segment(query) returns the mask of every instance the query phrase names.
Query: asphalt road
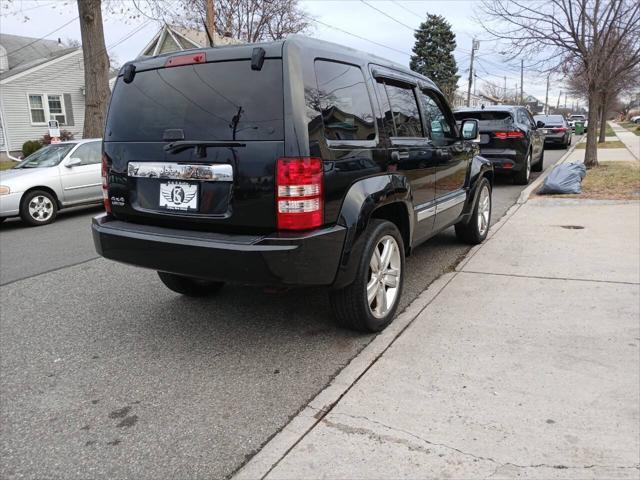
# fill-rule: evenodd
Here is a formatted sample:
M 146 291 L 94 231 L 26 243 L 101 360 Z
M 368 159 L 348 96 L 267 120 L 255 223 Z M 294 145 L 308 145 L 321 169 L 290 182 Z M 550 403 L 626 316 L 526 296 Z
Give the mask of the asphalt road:
M 276 294 L 239 286 L 225 287 L 218 296 L 208 299 L 186 299 L 164 288 L 155 273 L 96 258 L 89 232 L 90 217 L 96 214 L 96 210 L 62 214 L 54 225 L 28 229 L 16 220 L 0 224 L 0 406 L 2 433 L 0 440 L 0 478 L 220 478 L 232 474 L 336 375 L 373 337 L 335 328 L 331 320 L 326 293 L 323 289 L 297 290 Z M 407 262 L 407 274 L 402 309 L 442 273 L 452 268 L 469 247 L 458 243 L 451 228 L 415 250 Z M 509 179 L 498 178 L 494 192 L 494 223 L 514 203 L 523 187 L 512 185 Z M 553 163 L 565 150 L 546 151 L 546 165 Z

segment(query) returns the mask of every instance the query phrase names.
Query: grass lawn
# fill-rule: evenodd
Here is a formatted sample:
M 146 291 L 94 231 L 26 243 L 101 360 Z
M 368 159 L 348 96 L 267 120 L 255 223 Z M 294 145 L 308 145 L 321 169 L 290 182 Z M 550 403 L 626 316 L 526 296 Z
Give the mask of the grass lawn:
M 615 132 L 614 131 L 609 124 L 608 122 L 606 125 L 605 134 L 605 136 L 609 137 L 610 136 L 616 136 Z
M 614 162 L 600 162 L 598 167 L 587 170 L 587 174 L 582 183 L 582 194 L 544 195 L 549 197 L 566 198 L 608 199 L 621 200 L 636 200 L 640 199 L 640 164 L 637 162 L 627 162 L 618 161 Z
M 640 136 L 640 126 L 639 124 L 635 124 L 631 122 L 620 122 L 620 125 L 623 127 L 639 136 Z
M 625 144 L 621 141 L 617 140 L 613 141 L 607 141 L 600 143 L 596 144 L 598 148 L 625 148 Z M 586 147 L 586 142 L 581 142 L 577 145 L 576 149 L 585 149 Z
M 0 170 L 6 170 L 11 168 L 16 165 L 18 163 L 10 160 L 7 161 L 0 161 Z

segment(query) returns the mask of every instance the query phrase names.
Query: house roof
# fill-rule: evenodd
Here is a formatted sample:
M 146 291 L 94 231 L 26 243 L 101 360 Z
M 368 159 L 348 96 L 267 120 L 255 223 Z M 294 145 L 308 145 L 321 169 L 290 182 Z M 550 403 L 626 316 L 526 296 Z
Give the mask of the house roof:
M 8 66 L 8 70 L 4 71 L 0 73 L 0 79 L 4 79 L 77 50 L 77 46 L 69 48 L 54 40 L 48 40 L 22 36 L 5 34 L 0 34 L 0 54 L 6 55 Z
M 196 48 L 203 48 L 208 46 L 208 38 L 206 32 L 198 30 L 165 24 L 156 34 L 140 53 L 138 57 L 143 57 L 154 56 L 159 54 L 186 50 Z M 220 36 L 214 32 L 213 37 L 214 45 L 219 46 L 241 43 L 239 40 Z

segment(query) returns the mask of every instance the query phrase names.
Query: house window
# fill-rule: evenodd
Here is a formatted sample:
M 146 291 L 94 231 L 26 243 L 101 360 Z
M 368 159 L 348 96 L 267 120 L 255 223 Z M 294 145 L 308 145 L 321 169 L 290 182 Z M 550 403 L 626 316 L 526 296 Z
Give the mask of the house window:
M 28 96 L 31 120 L 31 124 L 45 124 L 50 120 L 57 120 L 60 125 L 65 125 L 66 121 L 65 108 L 63 96 L 58 94 L 29 94 Z
M 66 124 L 66 120 L 63 108 L 63 101 L 61 95 L 48 95 L 48 101 L 50 120 L 57 120 L 61 126 Z
M 45 123 L 45 112 L 42 95 L 29 95 L 29 103 L 32 123 Z

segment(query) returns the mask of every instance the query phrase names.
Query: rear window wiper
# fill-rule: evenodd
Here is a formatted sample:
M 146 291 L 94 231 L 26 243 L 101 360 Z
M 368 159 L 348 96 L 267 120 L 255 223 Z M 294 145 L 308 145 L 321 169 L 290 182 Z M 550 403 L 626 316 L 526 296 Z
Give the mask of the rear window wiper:
M 187 149 L 195 147 L 197 149 L 198 155 L 204 157 L 206 154 L 206 147 L 246 147 L 245 143 L 229 141 L 175 141 L 164 146 L 164 150 L 169 153 L 175 153 L 183 151 Z

